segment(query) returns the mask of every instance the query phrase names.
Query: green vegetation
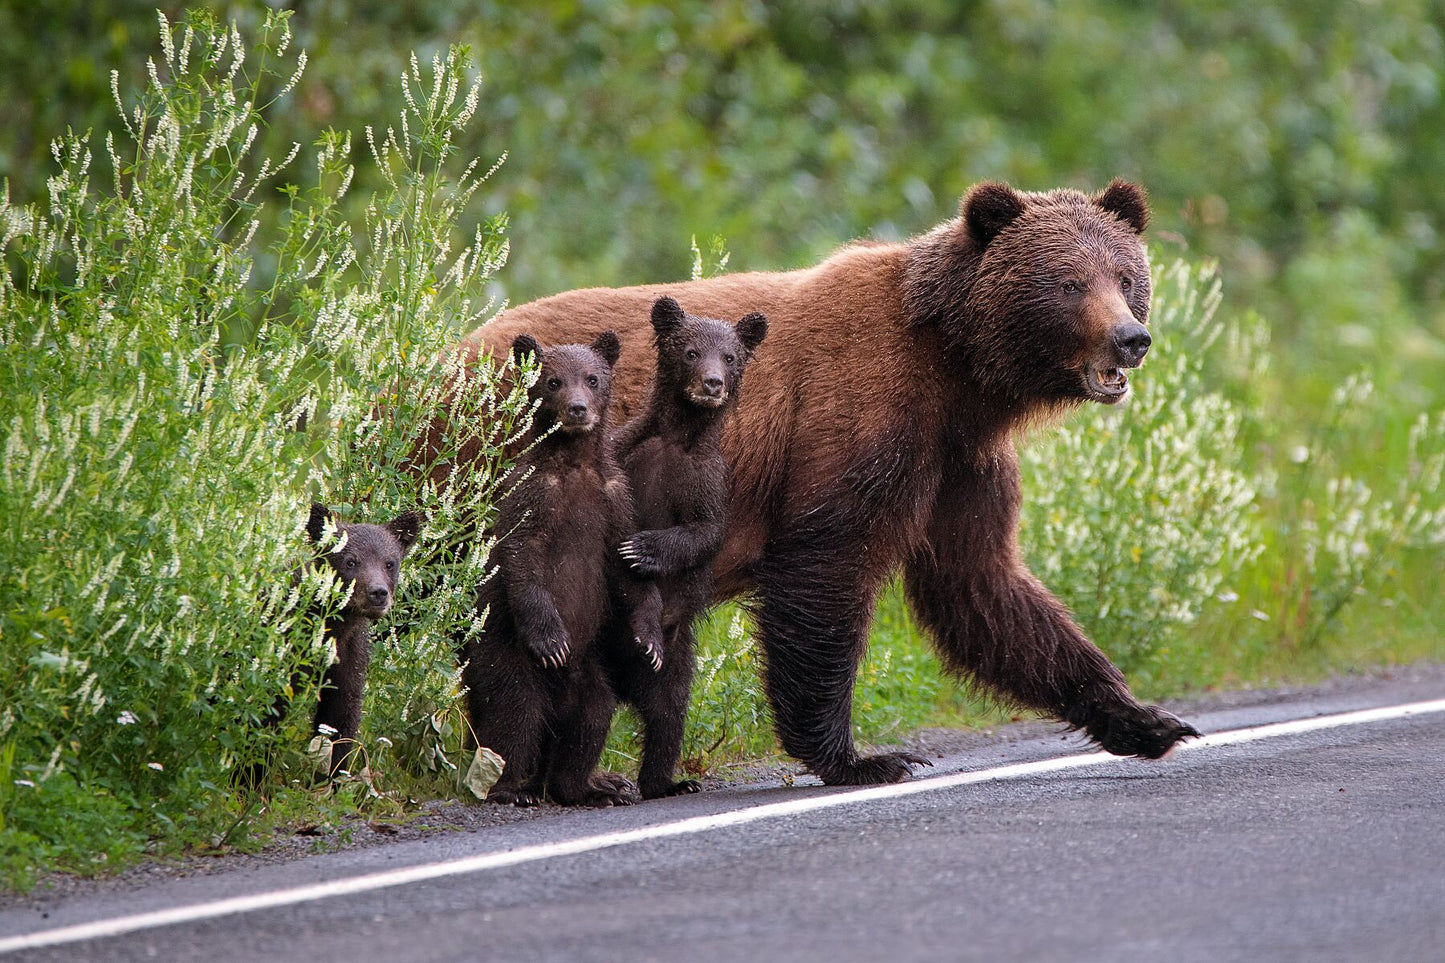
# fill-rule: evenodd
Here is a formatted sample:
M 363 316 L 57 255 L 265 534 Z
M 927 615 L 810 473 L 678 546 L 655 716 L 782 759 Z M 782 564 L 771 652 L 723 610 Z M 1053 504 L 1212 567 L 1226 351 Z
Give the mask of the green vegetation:
M 1035 189 L 1137 178 L 1153 194 L 1156 346 L 1127 407 L 1086 410 L 1025 439 L 1025 547 L 1035 568 L 1148 697 L 1444 654 L 1440 568 L 1445 337 L 1445 95 L 1445 2 L 1344 3 L 1063 4 L 1024 0 L 975 3 L 546 2 L 535 4 L 336 1 L 280 18 L 257 0 L 198 4 L 241 25 L 238 33 L 169 2 L 162 50 L 148 6 L 70 3 L 0 8 L 0 46 L 10 90 L 0 131 L 0 414 L 7 426 L 0 504 L 9 537 L 0 595 L 0 872 L 14 885 L 49 867 L 88 872 L 187 847 L 256 846 L 269 826 L 403 812 L 416 799 L 467 794 L 450 632 L 470 630 L 469 592 L 485 572 L 486 552 L 452 550 L 488 513 L 499 444 L 526 415 L 489 369 L 465 376 L 442 349 L 499 305 L 573 287 L 807 264 L 853 236 L 903 237 L 947 218 L 970 182 L 996 177 Z M 360 520 L 421 506 L 433 518 L 377 645 L 364 740 L 369 766 L 332 789 L 312 787 L 304 709 L 275 733 L 249 725 L 290 683 L 295 664 L 326 655 L 312 607 L 338 604 L 325 577 L 291 578 L 307 554 L 301 525 L 313 496 Z M 919 726 L 996 719 L 1002 710 L 943 676 L 894 585 L 884 590 L 856 698 L 859 738 L 886 741 Z M 684 762 L 696 770 L 773 751 L 746 618 L 726 606 L 707 624 Z M 445 398 L 459 414 L 424 466 L 409 462 L 413 441 Z M 231 773 L 269 751 L 278 761 L 263 795 L 235 793 Z M 465 445 L 482 451 L 465 484 L 438 488 Z M 625 766 L 636 737 L 622 721 L 608 762 Z M 487 85 L 478 91 L 458 43 L 470 44 Z

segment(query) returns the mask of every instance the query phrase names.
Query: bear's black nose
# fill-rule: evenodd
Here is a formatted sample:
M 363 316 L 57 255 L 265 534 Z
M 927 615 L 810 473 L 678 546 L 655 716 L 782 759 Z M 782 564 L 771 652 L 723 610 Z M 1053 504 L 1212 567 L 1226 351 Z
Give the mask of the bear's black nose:
M 715 376 L 711 376 L 704 379 L 703 384 L 705 393 L 710 397 L 716 397 L 721 394 L 723 387 L 723 380 Z
M 573 419 L 580 419 L 586 416 L 588 409 L 587 405 L 582 403 L 572 403 L 568 408 L 569 417 Z
M 1129 322 L 1114 328 L 1113 340 L 1126 365 L 1131 366 L 1139 364 L 1149 349 L 1152 339 L 1147 329 L 1139 322 Z
M 373 605 L 378 607 L 386 605 L 389 600 L 389 592 L 384 588 L 372 588 L 368 594 L 368 599 Z

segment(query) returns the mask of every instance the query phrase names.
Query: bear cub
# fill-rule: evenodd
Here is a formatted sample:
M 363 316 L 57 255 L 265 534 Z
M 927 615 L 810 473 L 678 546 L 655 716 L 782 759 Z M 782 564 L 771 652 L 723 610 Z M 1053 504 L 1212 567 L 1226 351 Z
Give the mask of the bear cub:
M 631 501 L 625 479 L 605 445 L 612 374 L 622 348 L 614 332 L 606 331 L 588 345 L 564 345 L 543 349 L 530 335 L 518 335 L 511 348 L 517 363 L 535 359 L 541 371 L 529 394 L 535 410 L 519 461 L 503 480 L 495 527 L 497 571 L 479 591 L 478 608 L 486 611 L 482 632 L 467 641 L 462 653 L 470 719 L 475 738 L 505 759 L 503 775 L 487 796 L 489 802 L 530 807 L 545 798 L 564 805 L 613 805 L 634 802 L 636 789 L 621 776 L 592 772 L 605 742 L 615 702 L 592 645 L 610 611 L 609 578 L 620 541 L 634 530 Z
M 679 758 L 695 660 L 694 620 L 707 608 L 713 594 L 712 565 L 725 537 L 727 470 L 720 444 L 724 420 L 736 405 L 745 367 L 767 334 L 768 321 L 761 313 L 748 314 L 735 325 L 686 314 L 675 299 L 665 296 L 654 303 L 651 314 L 657 352 L 656 372 L 645 403 L 613 439 L 613 450 L 631 486 L 638 528 L 618 549 L 633 578 L 644 578 L 661 603 L 635 590 L 611 624 L 603 648 L 610 681 L 617 696 L 635 707 L 644 724 L 644 748 L 638 782 L 643 799 L 698 791 L 696 780 L 673 781 Z M 658 634 L 648 623 L 660 618 L 662 649 L 659 661 L 635 641 Z
M 371 622 L 385 615 L 393 603 L 401 562 L 420 536 L 423 520 L 419 512 L 405 512 L 384 525 L 340 522 L 323 504 L 312 504 L 307 524 L 308 539 L 319 551 L 329 523 L 335 534 L 327 543 L 327 552 L 318 559 L 331 567 L 341 587 L 351 589 L 344 607 L 326 621 L 324 632 L 335 644 L 336 660 L 323 671 L 319 701 L 313 717 L 313 731 L 322 726 L 330 727 L 333 746 L 329 775 L 333 778 L 343 769 L 357 744 L 367 675 L 371 656 Z M 280 724 L 288 712 L 290 700 L 281 695 L 260 722 L 271 728 Z M 245 786 L 255 788 L 266 775 L 266 762 L 251 765 L 240 777 Z M 293 675 L 293 687 L 321 670 L 319 666 L 306 666 Z

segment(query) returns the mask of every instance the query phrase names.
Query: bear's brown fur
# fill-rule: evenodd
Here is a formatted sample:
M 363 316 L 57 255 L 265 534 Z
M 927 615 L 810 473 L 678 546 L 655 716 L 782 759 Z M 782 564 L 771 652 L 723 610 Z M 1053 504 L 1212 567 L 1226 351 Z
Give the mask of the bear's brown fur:
M 1025 567 L 1017 542 L 1020 484 L 1013 434 L 1023 426 L 1088 400 L 1115 403 L 1128 391 L 1122 370 L 1137 365 L 1148 345 L 1149 276 L 1140 236 L 1148 217 L 1142 190 L 1118 180 L 1096 196 L 1068 190 L 1026 194 L 995 182 L 974 187 L 961 204 L 959 217 L 905 243 L 849 245 L 814 268 L 783 273 L 742 273 L 685 283 L 571 291 L 511 309 L 467 338 L 465 350 L 501 352 L 524 330 L 556 343 L 608 326 L 620 332 L 626 351 L 615 376 L 615 402 L 625 417 L 637 409 L 650 376 L 648 308 L 660 295 L 673 294 L 699 314 L 729 318 L 758 310 L 770 318 L 769 345 L 749 367 L 747 392 L 723 436 L 730 472 L 727 539 L 714 567 L 718 598 L 751 592 L 766 659 L 765 683 L 783 747 L 831 784 L 900 780 L 919 759 L 904 754 L 858 755 L 850 735 L 852 691 L 877 591 L 901 566 L 911 605 L 951 669 L 971 675 L 1014 703 L 1056 715 L 1114 753 L 1158 757 L 1195 730 L 1162 710 L 1137 703 L 1119 672 Z

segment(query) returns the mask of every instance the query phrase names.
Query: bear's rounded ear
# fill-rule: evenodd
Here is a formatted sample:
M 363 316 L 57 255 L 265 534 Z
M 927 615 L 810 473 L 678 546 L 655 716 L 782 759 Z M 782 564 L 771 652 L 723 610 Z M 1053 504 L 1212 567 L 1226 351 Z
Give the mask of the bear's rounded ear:
M 1000 182 L 985 182 L 970 189 L 961 204 L 961 211 L 970 233 L 980 248 L 986 247 L 996 236 L 1023 213 L 1025 208 L 1025 199 L 1023 195 L 1008 185 Z
M 609 367 L 615 366 L 621 353 L 621 343 L 615 332 L 609 329 L 604 331 L 595 338 L 590 347 L 595 353 L 602 357 Z
M 655 330 L 659 335 L 663 335 L 673 330 L 682 324 L 685 319 L 685 314 L 679 303 L 672 296 L 665 296 L 658 299 L 653 305 L 651 315 L 651 322 Z
M 403 554 L 409 551 L 418 538 L 423 524 L 423 517 L 418 511 L 408 511 L 398 516 L 389 522 L 385 526 L 397 539 L 403 550 Z
M 752 312 L 741 319 L 736 326 L 736 332 L 746 349 L 751 353 L 762 343 L 766 336 L 768 329 L 768 321 L 765 315 L 759 312 Z
M 1142 234 L 1147 227 L 1149 215 L 1146 193 L 1143 188 L 1133 183 L 1120 179 L 1114 179 L 1104 190 L 1094 197 L 1094 202 L 1104 210 L 1114 215 L 1128 226 L 1137 234 Z
M 526 363 L 530 359 L 540 364 L 542 354 L 541 347 L 534 337 L 528 334 L 520 334 L 514 339 L 511 350 L 512 360 L 519 365 Z
M 334 519 L 327 507 L 319 502 L 313 502 L 311 506 L 307 524 L 307 534 L 310 541 L 314 544 L 319 545 L 324 534 L 327 521 L 332 520 L 335 525 Z

